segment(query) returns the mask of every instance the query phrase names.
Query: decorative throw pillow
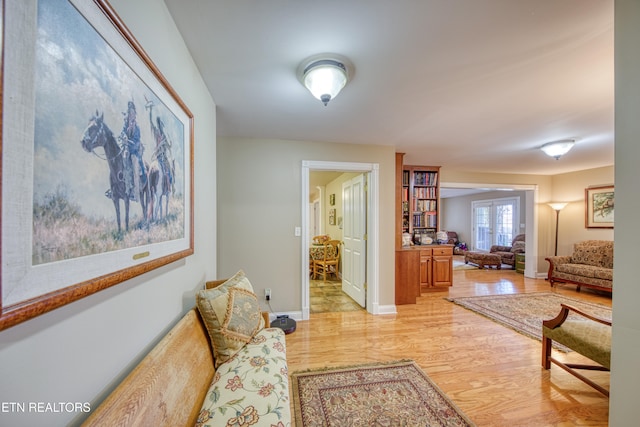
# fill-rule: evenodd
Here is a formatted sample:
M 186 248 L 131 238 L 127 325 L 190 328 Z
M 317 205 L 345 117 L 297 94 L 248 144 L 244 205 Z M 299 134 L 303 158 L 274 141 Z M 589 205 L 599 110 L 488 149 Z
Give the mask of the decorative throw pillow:
M 598 245 L 575 245 L 573 254 L 571 256 L 571 262 L 577 264 L 582 264 L 596 266 L 601 266 L 601 258 L 603 254 L 602 246 Z
M 264 320 L 261 314 L 258 300 L 248 279 L 241 269 L 238 273 L 221 285 L 215 288 L 198 291 L 196 298 L 197 306 L 208 332 L 213 348 L 216 368 L 234 355 L 260 330 L 264 328 Z

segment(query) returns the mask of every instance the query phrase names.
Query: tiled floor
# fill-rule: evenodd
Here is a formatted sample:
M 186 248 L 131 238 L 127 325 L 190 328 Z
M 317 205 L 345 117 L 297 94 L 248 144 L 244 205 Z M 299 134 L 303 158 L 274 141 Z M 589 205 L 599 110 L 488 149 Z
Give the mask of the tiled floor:
M 341 281 L 334 281 L 310 280 L 310 313 L 339 312 L 365 310 L 341 290 Z

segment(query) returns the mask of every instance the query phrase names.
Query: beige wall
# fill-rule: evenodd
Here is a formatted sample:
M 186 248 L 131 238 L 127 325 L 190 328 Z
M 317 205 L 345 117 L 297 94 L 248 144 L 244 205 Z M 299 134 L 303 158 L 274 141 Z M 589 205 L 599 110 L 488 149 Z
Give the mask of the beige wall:
M 326 234 L 330 235 L 332 239 L 342 240 L 343 232 L 338 223 L 338 217 L 343 217 L 342 188 L 342 184 L 347 181 L 360 174 L 357 173 L 345 173 L 340 176 L 326 185 L 325 199 L 324 204 L 325 208 L 324 217 Z M 332 208 L 336 210 L 336 221 L 334 226 L 329 223 L 329 212 Z M 335 205 L 331 207 L 329 200 L 331 194 L 335 194 Z
M 94 408 L 175 322 L 189 309 L 194 306 L 196 289 L 203 286 L 205 280 L 216 277 L 216 193 L 215 152 L 216 130 L 215 105 L 163 2 L 155 0 L 109 0 L 117 12 L 185 103 L 195 116 L 195 195 L 195 254 L 189 257 L 130 280 L 0 332 L 0 402 L 90 402 Z M 87 415 L 63 412 L 49 413 L 0 413 L 0 425 L 13 427 L 42 425 L 51 426 L 76 425 Z M 3 187 L 3 191 L 12 192 L 11 188 Z
M 574 243 L 579 241 L 595 239 L 600 240 L 614 240 L 614 229 L 594 229 L 585 227 L 585 189 L 589 187 L 614 184 L 614 167 L 606 167 L 552 176 L 552 187 L 551 200 L 555 202 L 570 202 L 560 213 L 558 232 L 558 255 L 568 255 L 572 253 Z M 541 210 L 543 209 L 552 215 L 552 221 L 555 222 L 555 212 L 550 206 L 541 206 Z M 551 223 L 550 231 L 550 238 L 555 239 L 555 223 Z
M 227 277 L 241 268 L 247 273 L 258 295 L 262 296 L 264 287 L 272 288 L 271 306 L 275 312 L 295 312 L 302 310 L 301 291 L 301 238 L 294 236 L 294 228 L 301 225 L 301 176 L 303 160 L 372 163 L 379 163 L 380 183 L 380 305 L 394 305 L 394 232 L 395 150 L 391 147 L 276 140 L 219 138 L 218 143 L 218 235 L 219 243 L 218 262 L 220 277 Z M 328 209 L 328 190 L 326 204 Z

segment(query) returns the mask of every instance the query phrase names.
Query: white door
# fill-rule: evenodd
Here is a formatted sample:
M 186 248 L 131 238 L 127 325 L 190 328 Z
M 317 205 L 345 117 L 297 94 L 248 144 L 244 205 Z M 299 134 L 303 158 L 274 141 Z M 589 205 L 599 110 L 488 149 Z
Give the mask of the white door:
M 342 184 L 343 222 L 342 271 L 342 290 L 361 306 L 365 307 L 366 295 L 365 287 L 366 279 L 366 208 L 365 175 L 360 175 Z
M 489 251 L 490 247 L 492 244 L 492 219 L 491 215 L 492 211 L 490 202 L 473 202 L 473 221 L 474 237 L 472 250 Z

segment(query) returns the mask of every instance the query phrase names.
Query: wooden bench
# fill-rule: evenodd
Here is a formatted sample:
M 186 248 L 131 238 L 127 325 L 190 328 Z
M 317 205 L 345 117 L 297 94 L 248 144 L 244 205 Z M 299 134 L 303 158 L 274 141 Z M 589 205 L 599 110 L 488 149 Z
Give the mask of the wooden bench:
M 208 333 L 197 308 L 193 308 L 182 317 L 178 322 L 134 369 L 92 413 L 83 425 L 88 426 L 186 426 L 195 424 L 215 373 L 213 355 Z M 225 280 L 207 282 L 207 288 L 218 286 Z M 269 324 L 268 313 L 262 312 L 265 324 Z

